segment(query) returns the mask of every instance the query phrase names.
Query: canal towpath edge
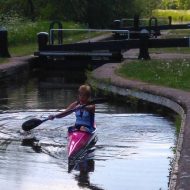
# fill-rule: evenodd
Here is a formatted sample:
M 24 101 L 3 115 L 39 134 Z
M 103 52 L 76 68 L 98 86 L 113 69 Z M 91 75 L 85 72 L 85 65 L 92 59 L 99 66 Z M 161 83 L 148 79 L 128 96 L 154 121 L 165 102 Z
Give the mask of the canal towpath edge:
M 16 57 L 8 58 L 6 63 L 4 63 L 0 64 L 0 79 L 4 79 L 8 77 L 13 77 L 15 75 L 22 74 L 22 72 L 29 71 L 29 70 L 31 66 L 34 61 L 32 61 L 36 58 L 35 57 L 31 55 L 26 56 Z

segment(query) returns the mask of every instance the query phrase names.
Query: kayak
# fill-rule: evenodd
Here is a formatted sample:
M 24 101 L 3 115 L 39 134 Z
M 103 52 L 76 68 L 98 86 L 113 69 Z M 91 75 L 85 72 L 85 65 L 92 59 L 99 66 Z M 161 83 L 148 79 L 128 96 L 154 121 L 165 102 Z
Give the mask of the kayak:
M 71 131 L 73 130 L 68 130 L 68 158 L 69 160 L 73 160 L 80 159 L 88 150 L 89 149 L 93 147 L 97 141 L 97 139 L 96 130 L 95 130 L 91 133 L 84 131 L 77 130 Z

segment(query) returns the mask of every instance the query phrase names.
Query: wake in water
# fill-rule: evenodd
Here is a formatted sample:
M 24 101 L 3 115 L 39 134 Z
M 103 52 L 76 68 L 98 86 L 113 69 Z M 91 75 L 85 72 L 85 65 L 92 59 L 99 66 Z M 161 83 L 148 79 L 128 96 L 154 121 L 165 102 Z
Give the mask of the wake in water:
M 35 129 L 28 132 L 21 130 L 22 123 L 27 120 L 36 117 L 40 118 L 45 117 L 51 113 L 53 112 L 48 111 L 48 112 L 40 110 L 31 110 L 27 112 L 8 112 L 1 114 L 0 115 L 0 148 L 1 150 L 4 146 L 4 145 L 8 146 L 11 142 L 15 142 L 15 141 L 19 142 L 23 146 L 31 146 L 32 149 L 37 152 L 42 152 L 54 157 L 60 159 L 66 158 L 67 138 L 67 127 L 63 126 L 58 126 L 61 124 L 57 122 L 56 125 L 52 125 L 52 122 L 47 122 L 47 124 L 44 124 Z M 67 120 L 66 118 L 66 122 L 67 124 Z

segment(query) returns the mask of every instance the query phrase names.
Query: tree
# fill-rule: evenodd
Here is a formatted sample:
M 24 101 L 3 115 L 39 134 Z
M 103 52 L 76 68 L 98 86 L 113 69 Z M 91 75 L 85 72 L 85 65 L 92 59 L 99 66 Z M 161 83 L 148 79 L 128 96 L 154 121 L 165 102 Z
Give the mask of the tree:
M 162 1 L 163 0 L 156 0 L 158 1 L 152 0 L 137 0 L 138 6 L 137 4 L 138 8 L 140 4 L 141 5 L 140 8 L 141 6 L 140 10 L 142 11 L 140 11 L 142 15 L 150 17 L 151 15 L 152 17 L 152 10 L 153 10 L 159 7 L 159 6 Z
M 88 23 L 90 27 L 100 27 L 102 28 L 109 27 L 114 19 L 128 18 L 132 18 L 136 14 L 147 15 L 151 15 L 152 9 L 156 9 L 162 0 L 156 0 L 158 1 L 152 0 L 60 0 L 45 0 L 47 1 L 41 0 L 0 0 L 0 13 L 8 13 L 14 11 L 25 18 L 34 20 L 35 19 L 54 20 L 52 19 L 68 20 Z M 178 0 L 178 1 L 185 1 L 187 5 L 189 0 Z M 170 0 L 163 0 L 168 1 Z
M 161 3 L 161 8 L 166 9 L 179 9 L 186 10 L 190 9 L 190 0 L 162 0 Z
M 186 10 L 190 9 L 190 1 L 188 0 L 179 0 L 179 8 L 182 9 Z
M 34 3 L 33 1 L 35 0 L 6 0 L 8 1 L 4 1 L 0 3 L 1 9 L 0 9 L 2 14 L 11 14 L 11 12 L 16 12 L 17 14 L 27 16 L 25 17 L 32 19 L 33 21 L 35 17 L 34 10 Z
M 33 0 L 20 0 L 20 7 L 23 7 L 23 13 L 26 17 L 31 19 L 33 22 L 35 18 L 34 8 L 34 4 Z
M 85 21 L 87 22 L 90 28 L 96 28 L 98 27 L 103 28 L 108 27 L 108 24 L 109 26 L 111 22 L 112 24 L 113 14 L 113 9 L 112 4 L 113 0 L 103 0 L 105 1 L 99 0 L 88 0 L 87 7 L 86 17 Z

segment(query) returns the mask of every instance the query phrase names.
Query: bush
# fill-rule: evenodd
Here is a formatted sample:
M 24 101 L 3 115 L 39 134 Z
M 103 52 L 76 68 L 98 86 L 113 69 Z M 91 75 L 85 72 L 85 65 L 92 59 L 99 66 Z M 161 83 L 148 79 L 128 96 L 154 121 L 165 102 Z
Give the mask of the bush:
M 37 39 L 37 33 L 42 32 L 49 32 L 49 29 L 50 21 L 39 21 L 33 22 L 29 20 L 23 18 L 16 13 L 10 13 L 12 14 L 2 15 L 0 16 L 1 20 L 0 21 L 0 26 L 1 26 L 7 29 L 8 31 L 9 44 L 12 45 L 24 44 L 29 43 L 35 43 Z M 73 22 L 63 22 L 63 28 L 80 28 L 85 27 L 81 24 L 78 24 Z M 71 32 L 67 32 L 64 36 L 65 38 L 73 34 Z

